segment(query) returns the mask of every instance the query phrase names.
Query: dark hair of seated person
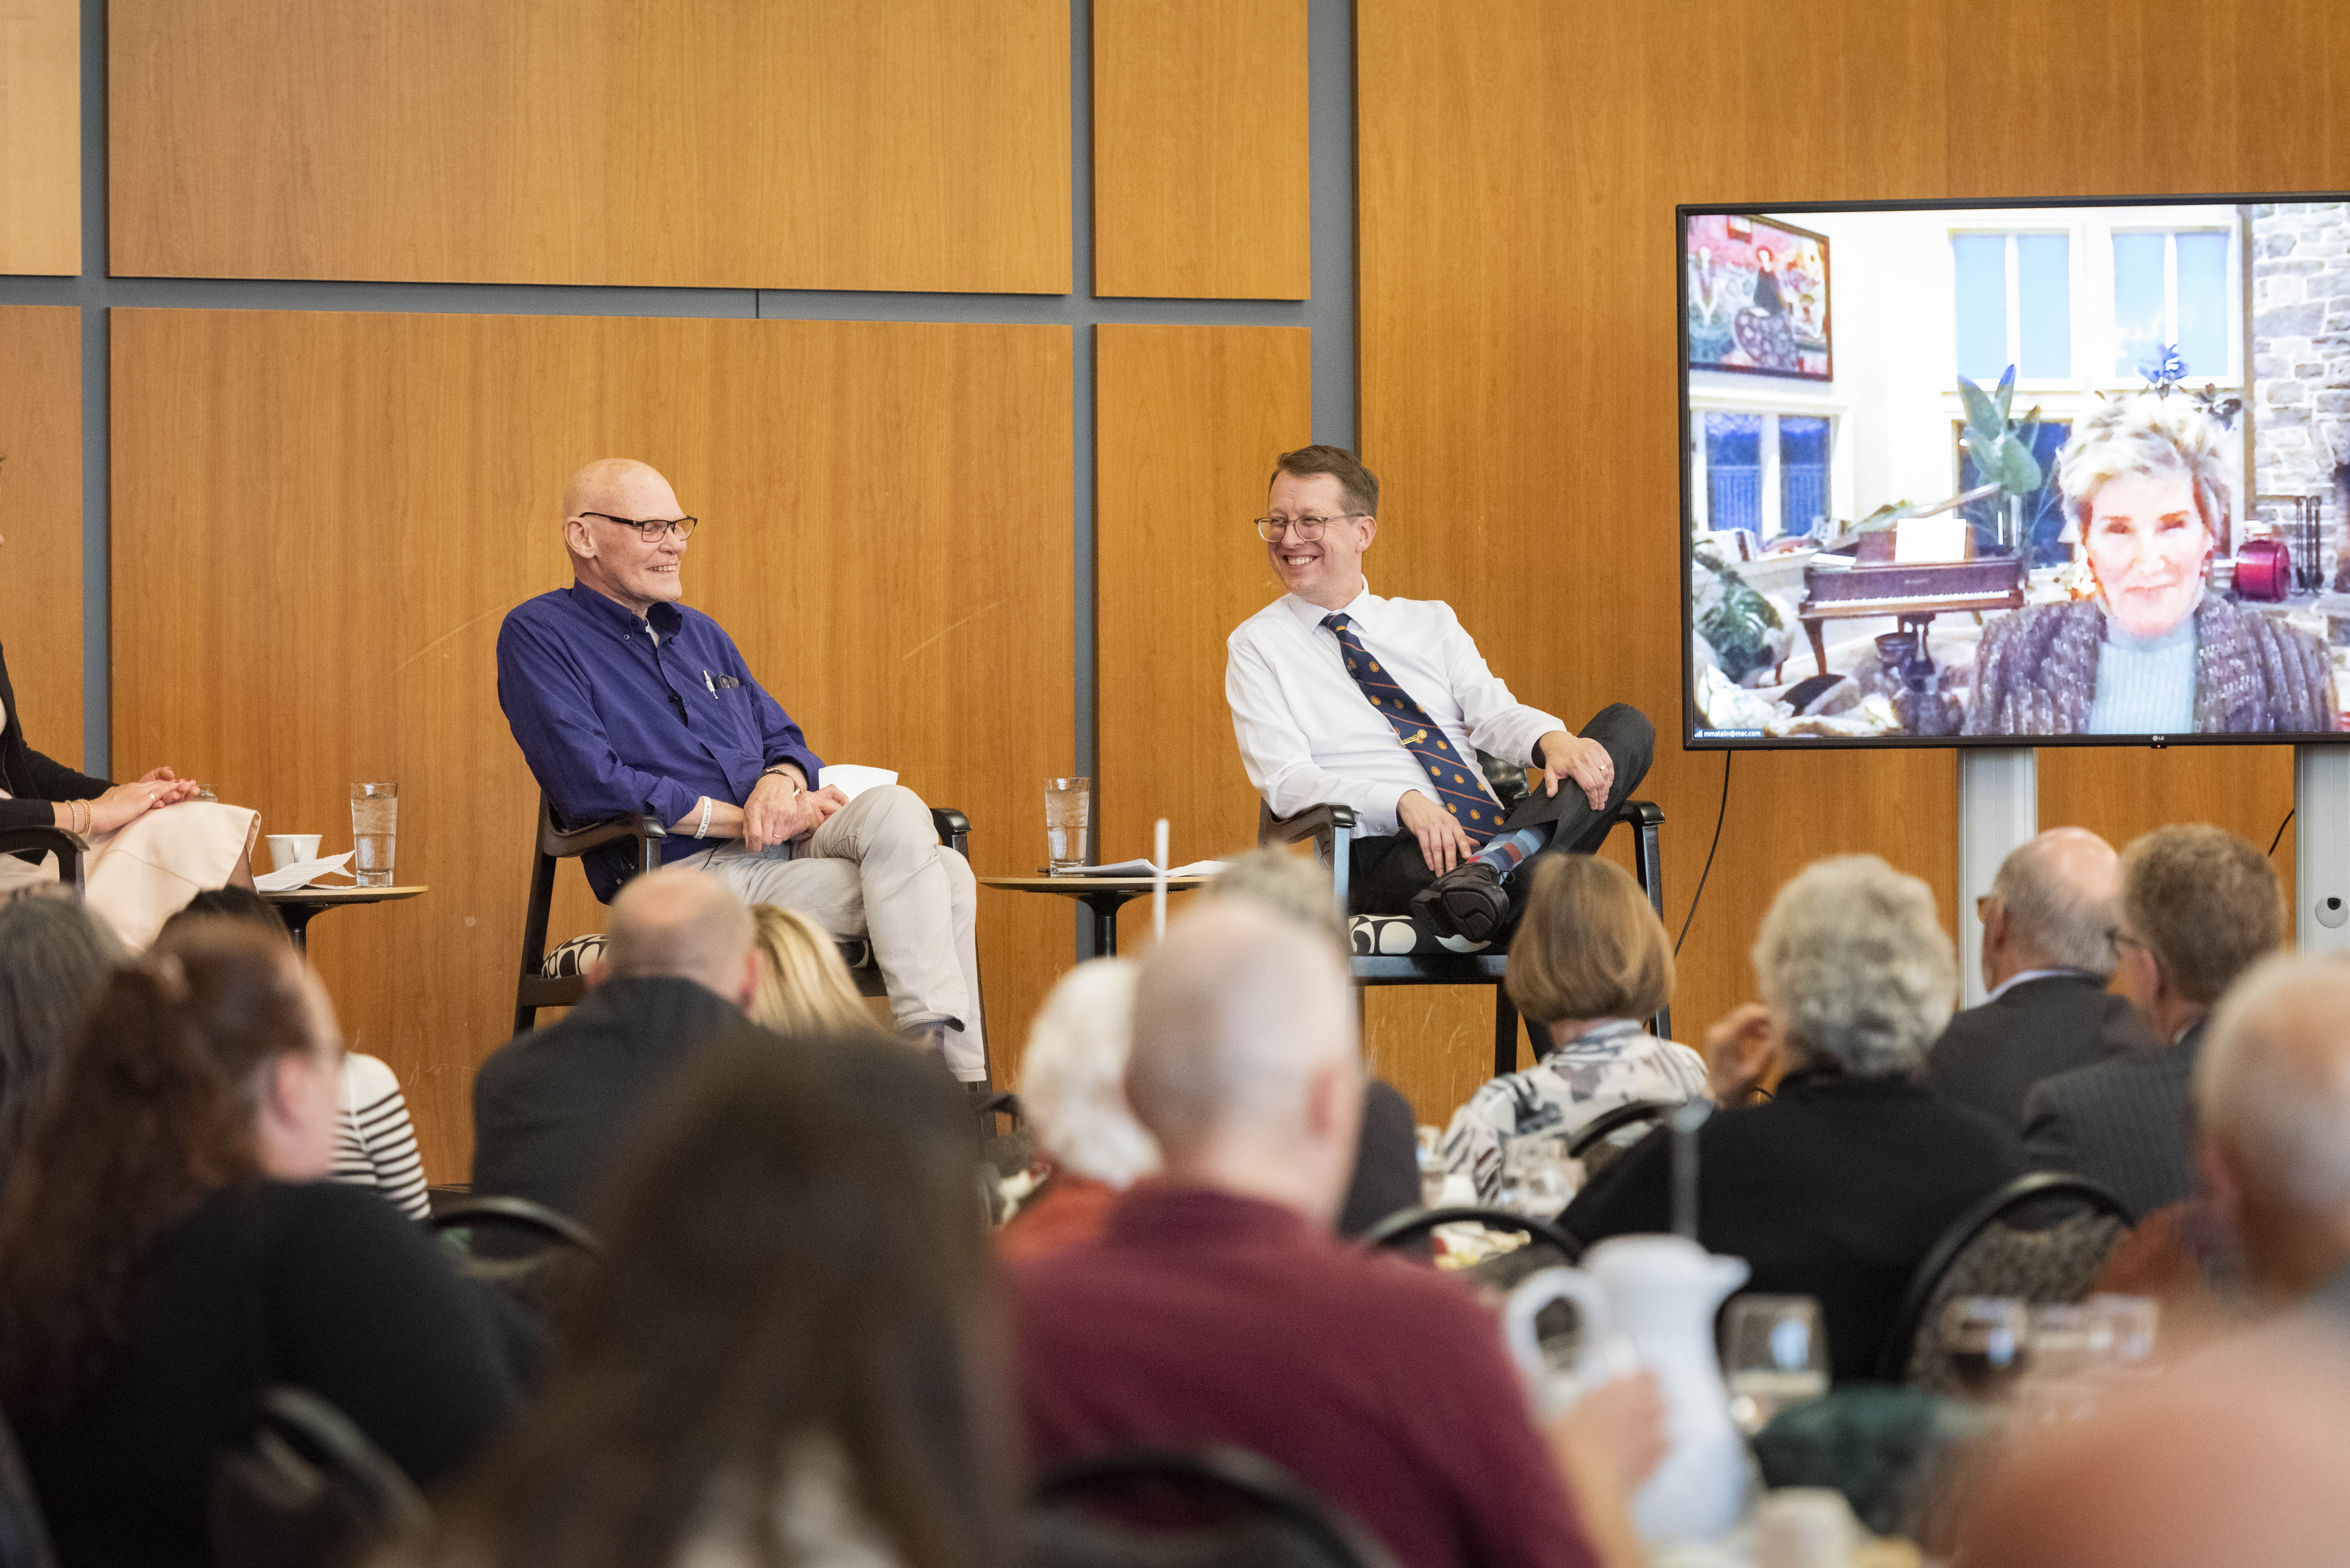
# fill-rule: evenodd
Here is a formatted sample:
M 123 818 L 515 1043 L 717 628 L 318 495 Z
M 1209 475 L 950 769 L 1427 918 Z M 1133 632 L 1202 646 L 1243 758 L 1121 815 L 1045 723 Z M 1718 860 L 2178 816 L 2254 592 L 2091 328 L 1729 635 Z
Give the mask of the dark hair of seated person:
M 291 941 L 287 926 L 276 908 L 251 888 L 228 886 L 197 892 L 188 903 L 164 921 L 159 939 L 200 919 L 223 919 L 244 922 Z
M 141 1269 L 161 1238 L 222 1190 L 262 1179 L 248 1085 L 278 1054 L 314 1049 L 312 1019 L 287 951 L 262 936 L 221 920 L 188 927 L 144 963 L 118 971 L 100 993 L 44 1117 L 22 1151 L 0 1211 L 0 1401 L 16 1419 L 25 1411 L 56 1417 L 98 1382 L 126 1339 Z
M 977 1142 L 966 1096 L 931 1060 L 847 1034 L 796 1037 L 783 1050 L 770 1034 L 747 1030 L 713 1044 L 672 1084 L 632 1145 L 592 1220 L 608 1253 L 569 1303 L 542 1396 L 447 1508 L 425 1558 L 475 1568 L 608 1568 L 676 1561 L 701 1542 L 730 1562 L 825 1560 L 824 1543 L 790 1539 L 811 1512 L 801 1491 L 812 1448 L 838 1482 L 831 1500 L 906 1568 L 985 1568 L 1007 1561 L 1012 1442 L 976 1186 Z
M 78 900 L 68 897 L 25 897 L 0 905 L 0 1190 L 5 1189 L 10 1167 L 54 1092 L 63 1058 L 80 1033 L 90 1004 L 108 975 L 126 956 L 117 938 Z

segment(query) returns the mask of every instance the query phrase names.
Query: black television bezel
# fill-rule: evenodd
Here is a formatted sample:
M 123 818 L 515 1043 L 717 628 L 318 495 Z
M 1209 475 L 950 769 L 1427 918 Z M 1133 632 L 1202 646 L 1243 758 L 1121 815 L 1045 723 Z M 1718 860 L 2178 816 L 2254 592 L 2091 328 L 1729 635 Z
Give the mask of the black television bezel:
M 2059 747 L 2128 747 L 2157 750 L 2183 745 L 2287 746 L 2350 744 L 2350 731 L 2107 735 L 2035 735 L 1828 737 L 1701 735 L 1698 732 L 1692 642 L 1693 498 L 1690 453 L 1687 226 L 1693 216 L 1748 216 L 1768 222 L 1776 214 L 2002 210 L 2095 207 L 2155 207 L 2332 202 L 2350 203 L 2350 192 L 2311 192 L 1956 198 L 1677 203 L 1674 240 L 1677 381 L 1675 435 L 1679 506 L 1677 521 L 1680 573 L 1681 742 L 1685 752 L 1778 751 L 1786 752 Z

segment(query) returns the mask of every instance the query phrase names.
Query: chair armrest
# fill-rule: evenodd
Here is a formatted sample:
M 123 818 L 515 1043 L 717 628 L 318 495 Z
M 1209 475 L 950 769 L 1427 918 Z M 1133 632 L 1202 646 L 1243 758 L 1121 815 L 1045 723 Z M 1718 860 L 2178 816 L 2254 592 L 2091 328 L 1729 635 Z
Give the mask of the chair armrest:
M 43 852 L 86 856 L 90 846 L 80 836 L 68 829 L 50 826 L 33 825 L 0 830 L 0 854 L 36 850 Z
M 1295 843 L 1310 837 L 1318 838 L 1338 829 L 1351 833 L 1357 821 L 1353 808 L 1343 805 L 1325 804 L 1310 806 L 1287 817 L 1274 817 L 1267 807 L 1261 805 L 1258 845 Z
M 1625 802 L 1618 811 L 1617 820 L 1644 827 L 1654 827 L 1662 826 L 1666 819 L 1663 811 L 1652 801 L 1634 799 Z
M 949 806 L 931 807 L 931 815 L 934 830 L 941 843 L 968 857 L 968 840 L 971 831 L 970 818 L 959 809 Z
M 540 848 L 543 853 L 558 858 L 575 857 L 605 845 L 623 840 L 665 839 L 669 829 L 653 816 L 629 814 L 572 830 L 556 829 L 550 816 L 543 818 L 540 832 Z

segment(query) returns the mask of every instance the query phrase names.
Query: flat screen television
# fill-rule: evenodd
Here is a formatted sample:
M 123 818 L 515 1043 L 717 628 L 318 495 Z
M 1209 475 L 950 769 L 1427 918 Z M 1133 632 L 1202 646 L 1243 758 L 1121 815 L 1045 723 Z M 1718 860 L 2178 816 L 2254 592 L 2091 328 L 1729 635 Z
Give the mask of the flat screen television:
M 1679 208 L 1685 743 L 1695 748 L 2350 741 L 2350 195 L 2290 195 Z

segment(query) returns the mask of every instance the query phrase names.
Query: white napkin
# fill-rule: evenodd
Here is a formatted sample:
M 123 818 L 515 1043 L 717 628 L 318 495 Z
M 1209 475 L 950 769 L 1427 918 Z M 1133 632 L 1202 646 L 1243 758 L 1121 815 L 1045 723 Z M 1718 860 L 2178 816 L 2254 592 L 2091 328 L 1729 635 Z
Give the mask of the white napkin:
M 830 764 L 820 769 L 816 787 L 837 786 L 850 801 L 870 788 L 896 784 L 899 775 L 894 771 L 854 764 Z
M 351 875 L 348 868 L 353 851 L 338 855 L 301 862 L 281 869 L 255 875 L 254 881 L 255 889 L 265 892 L 290 891 L 312 885 L 318 877 L 328 875 Z

